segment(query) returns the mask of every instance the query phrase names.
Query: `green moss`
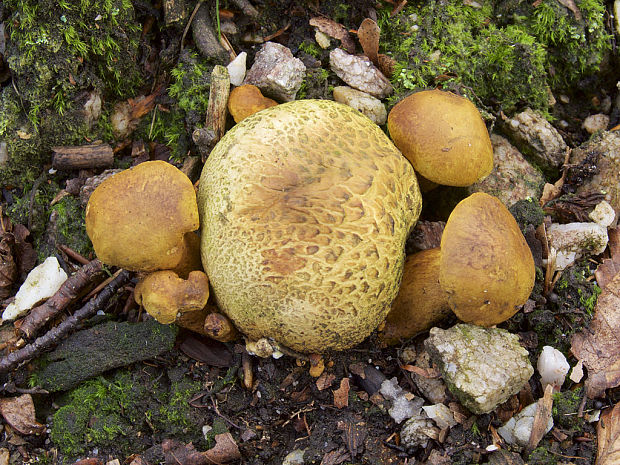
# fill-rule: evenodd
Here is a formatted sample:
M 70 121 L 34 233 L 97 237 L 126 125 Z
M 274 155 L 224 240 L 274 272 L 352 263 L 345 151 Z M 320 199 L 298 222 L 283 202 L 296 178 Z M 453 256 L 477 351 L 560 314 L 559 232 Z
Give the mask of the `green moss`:
M 560 428 L 569 432 L 577 432 L 582 430 L 585 423 L 585 418 L 579 418 L 578 413 L 579 407 L 583 397 L 583 387 L 578 389 L 559 392 L 553 395 L 553 405 L 552 412 L 554 424 Z
M 540 446 L 535 449 L 532 452 L 528 457 L 526 462 L 530 464 L 543 465 L 556 465 L 558 462 L 558 457 L 550 452 L 548 447 L 544 446 Z
M 299 46 L 299 50 L 300 50 L 317 59 L 321 57 L 322 53 L 322 49 L 314 42 L 308 40 L 304 40 Z
M 517 222 L 522 232 L 524 232 L 528 225 L 538 226 L 543 222 L 545 214 L 538 202 L 533 199 L 529 198 L 527 199 L 519 200 L 508 209 Z
M 56 232 L 54 240 L 55 245 L 66 245 L 83 256 L 87 256 L 94 250 L 85 229 L 85 209 L 82 207 L 80 199 L 72 196 L 67 196 L 62 199 L 56 204 L 50 208 L 50 222 L 52 218 L 56 221 Z
M 0 141 L 7 142 L 8 162 L 0 167 L 0 183 L 23 184 L 49 160 L 50 148 L 55 145 L 69 145 L 83 142 L 90 129 L 84 117 L 81 100 L 84 93 L 95 89 L 105 97 L 125 97 L 133 94 L 141 82 L 137 57 L 140 26 L 134 20 L 133 8 L 129 0 L 109 0 L 102 2 L 82 0 L 78 3 L 48 0 L 4 1 L 5 13 L 11 17 L 6 22 L 9 38 L 5 55 L 12 73 L 12 86 L 4 87 L 0 95 Z
M 205 446 L 199 426 L 205 419 L 198 419 L 195 413 L 200 411 L 189 406 L 188 401 L 201 387 L 201 383 L 182 376 L 174 381 L 169 386 L 162 382 L 161 373 L 145 373 L 144 369 L 134 371 L 122 370 L 108 377 L 100 377 L 82 384 L 68 393 L 58 401 L 62 405 L 53 416 L 50 437 L 54 445 L 65 458 L 64 463 L 73 463 L 73 458 L 93 448 L 98 448 L 102 451 L 111 450 L 125 454 L 139 453 L 151 445 L 149 438 L 154 434 L 164 432 L 166 436 L 174 436 L 186 441 L 192 441 L 200 448 Z
M 546 53 L 544 47 L 522 28 L 515 26 L 497 27 L 491 22 L 493 4 L 489 1 L 481 2 L 482 8 L 473 8 L 459 1 L 454 0 L 446 2 L 433 1 L 407 7 L 395 18 L 390 18 L 387 10 L 381 12 L 379 21 L 382 29 L 383 52 L 392 54 L 398 64 L 392 79 L 396 91 L 389 104 L 393 104 L 408 92 L 440 84 L 445 87 L 457 89 L 472 99 L 480 98 L 486 105 L 491 105 L 506 112 L 511 112 L 526 102 L 529 106 L 546 111 L 548 105 L 546 63 Z

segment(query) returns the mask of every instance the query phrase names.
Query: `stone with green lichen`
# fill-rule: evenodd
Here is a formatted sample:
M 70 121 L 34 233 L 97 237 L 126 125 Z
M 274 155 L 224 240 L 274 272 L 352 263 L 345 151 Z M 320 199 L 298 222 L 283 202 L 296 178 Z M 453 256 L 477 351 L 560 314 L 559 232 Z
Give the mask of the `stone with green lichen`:
M 142 323 L 107 322 L 74 334 L 65 340 L 52 352 L 44 356 L 41 362 L 43 366 L 33 374 L 33 383 L 51 392 L 67 390 L 86 380 L 101 374 L 110 369 L 128 365 L 132 363 L 154 357 L 172 348 L 176 337 L 176 327 L 171 325 L 162 325 L 153 320 Z
M 467 408 L 474 413 L 479 414 L 490 412 L 513 395 L 519 392 L 534 373 L 528 358 L 528 351 L 520 346 L 518 337 L 502 329 L 492 328 L 484 328 L 467 324 L 459 324 L 447 330 L 432 327 L 429 337 L 424 344 L 432 359 L 439 367 L 443 378 L 452 394 Z

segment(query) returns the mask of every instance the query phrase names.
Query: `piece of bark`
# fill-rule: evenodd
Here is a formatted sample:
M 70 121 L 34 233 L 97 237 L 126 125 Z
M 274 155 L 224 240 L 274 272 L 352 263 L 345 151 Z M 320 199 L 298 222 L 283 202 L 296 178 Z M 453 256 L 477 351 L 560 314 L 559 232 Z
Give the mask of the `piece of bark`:
M 127 270 L 122 270 L 116 277 L 97 297 L 93 299 L 56 327 L 49 331 L 44 335 L 38 338 L 32 343 L 25 346 L 21 349 L 8 355 L 0 360 L 0 373 L 4 373 L 12 370 L 22 363 L 30 360 L 56 344 L 78 325 L 83 320 L 95 315 L 99 309 L 103 307 L 122 285 L 128 281 L 130 274 Z
M 227 112 L 227 104 L 230 91 L 230 80 L 227 68 L 217 64 L 213 69 L 211 76 L 210 92 L 205 125 L 205 129 L 213 131 L 213 140 L 209 143 L 212 147 L 222 138 L 225 132 L 225 128 Z
M 204 321 L 204 333 L 211 338 L 221 342 L 229 342 L 239 338 L 239 333 L 230 320 L 225 316 L 219 313 L 209 313 Z
M 209 6 L 206 4 L 201 4 L 198 8 L 192 22 L 192 30 L 194 41 L 201 54 L 207 58 L 212 58 L 221 63 L 228 63 L 228 54 L 225 49 L 221 46 L 213 26 L 209 13 Z
M 52 148 L 53 152 L 52 165 L 54 169 L 67 171 L 85 169 L 108 168 L 112 166 L 114 161 L 114 155 L 112 147 L 108 144 L 93 144 L 95 145 L 73 146 L 60 146 Z
M 94 277 L 102 272 L 103 266 L 99 260 L 95 259 L 82 267 L 64 282 L 55 294 L 44 303 L 32 309 L 30 313 L 26 316 L 19 330 L 26 338 L 30 338 L 51 319 L 60 314 L 81 292 L 88 285 L 93 282 Z

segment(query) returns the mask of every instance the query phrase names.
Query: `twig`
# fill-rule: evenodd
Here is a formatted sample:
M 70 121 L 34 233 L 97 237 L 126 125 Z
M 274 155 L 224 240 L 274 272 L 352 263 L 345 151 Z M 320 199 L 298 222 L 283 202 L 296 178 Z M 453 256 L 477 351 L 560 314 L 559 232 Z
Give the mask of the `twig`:
M 116 277 L 97 297 L 93 299 L 56 327 L 49 331 L 44 335 L 38 338 L 32 343 L 25 346 L 21 349 L 10 354 L 0 360 L 0 373 L 5 373 L 15 368 L 19 365 L 32 359 L 45 350 L 55 345 L 80 323 L 83 320 L 95 315 L 100 308 L 107 303 L 120 287 L 128 281 L 130 275 L 129 271 L 123 270 Z
M 101 273 L 103 265 L 97 258 L 81 268 L 61 285 L 57 292 L 43 304 L 36 307 L 26 316 L 19 330 L 26 338 L 30 338 L 51 319 L 61 313 L 78 295 L 86 286 L 92 282 L 95 276 Z
M 185 38 L 193 21 L 193 20 L 199 9 L 204 1 L 205 0 L 199 0 L 194 9 L 184 29 L 181 40 L 181 45 L 180 49 L 182 52 Z
M 109 284 L 112 280 L 116 278 L 122 270 L 118 269 L 115 273 L 115 274 L 105 280 L 86 295 L 83 299 L 83 301 L 89 300 L 92 297 L 100 291 Z
M 77 262 L 83 265 L 86 265 L 90 263 L 90 260 L 89 260 L 83 256 L 67 246 L 62 244 L 58 244 L 57 247 L 60 251 L 67 255 L 68 257 Z

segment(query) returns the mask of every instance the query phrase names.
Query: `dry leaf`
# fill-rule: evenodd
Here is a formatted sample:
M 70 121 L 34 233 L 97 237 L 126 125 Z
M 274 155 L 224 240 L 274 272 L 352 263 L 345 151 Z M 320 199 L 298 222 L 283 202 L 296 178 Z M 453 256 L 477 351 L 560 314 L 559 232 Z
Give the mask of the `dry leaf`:
M 354 458 L 362 451 L 365 440 L 368 434 L 368 430 L 365 422 L 354 423 L 348 420 L 338 423 L 338 428 L 343 431 L 343 439 L 352 457 Z
M 45 426 L 37 422 L 35 416 L 35 409 L 31 394 L 24 394 L 18 397 L 4 398 L 0 398 L 0 412 L 8 424 L 14 429 L 21 434 L 28 435 L 41 433 L 45 430 Z
M 346 28 L 342 25 L 328 18 L 322 17 L 314 17 L 309 20 L 310 25 L 317 28 L 319 31 L 329 36 L 339 40 L 348 53 L 352 54 L 355 53 L 355 45 Z
M 380 30 L 376 22 L 369 18 L 365 18 L 362 22 L 357 31 L 358 39 L 366 56 L 376 65 L 378 65 L 378 56 L 379 44 Z
M 545 388 L 543 398 L 538 401 L 537 409 L 534 418 L 527 449 L 530 452 L 534 450 L 546 432 L 546 428 L 549 420 L 552 414 L 553 396 L 553 384 L 548 384 Z
M 317 389 L 320 391 L 324 390 L 330 387 L 336 378 L 334 374 L 326 372 L 323 372 L 316 382 Z
M 214 447 L 205 452 L 202 453 L 207 459 L 211 461 L 210 463 L 219 464 L 232 462 L 241 459 L 241 455 L 238 447 L 231 434 L 227 432 L 215 436 L 216 443 Z
M 584 376 L 583 367 L 583 363 L 580 359 L 578 362 L 573 368 L 570 375 L 569 379 L 575 383 L 579 383 L 583 377 Z
M 383 54 L 378 54 L 378 62 L 377 66 L 382 73 L 388 78 L 392 78 L 397 62 L 397 61 L 387 55 Z
M 434 367 L 428 368 L 423 368 L 408 364 L 400 367 L 406 371 L 411 372 L 428 379 L 435 379 L 440 377 L 440 373 L 438 369 Z
M 582 20 L 582 15 L 579 9 L 573 0 L 558 0 L 558 2 L 567 8 L 574 14 L 575 18 L 578 22 Z
M 344 377 L 341 381 L 339 389 L 333 391 L 334 399 L 334 406 L 340 409 L 344 408 L 348 406 L 348 396 L 350 388 L 349 383 L 349 379 Z
M 540 205 L 543 206 L 550 201 L 553 200 L 559 196 L 562 190 L 552 184 L 546 183 L 543 188 L 543 192 L 540 199 Z
M 608 246 L 611 258 L 607 259 L 604 259 L 595 272 L 595 277 L 600 288 L 605 288 L 615 275 L 620 272 L 620 228 L 608 229 L 608 235 L 609 239 Z
M 343 447 L 334 451 L 329 452 L 324 455 L 320 464 L 321 465 L 338 465 L 350 459 L 350 455 Z
M 585 383 L 588 398 L 602 397 L 606 389 L 620 385 L 620 335 L 618 331 L 620 324 L 620 273 L 618 273 L 602 292 L 599 297 L 595 309 L 595 315 L 587 330 L 578 333 L 573 336 L 571 350 L 577 359 L 582 361 L 588 369 L 588 377 Z
M 15 255 L 17 262 L 18 272 L 20 280 L 24 280 L 29 272 L 33 269 L 37 261 L 37 255 L 32 244 L 32 238 L 28 229 L 24 226 L 20 224 L 15 224 L 14 227 L 13 232 L 15 239 Z
M 596 465 L 616 465 L 620 463 L 620 401 L 612 408 L 606 409 L 601 416 L 597 428 L 597 433 L 598 443 Z

